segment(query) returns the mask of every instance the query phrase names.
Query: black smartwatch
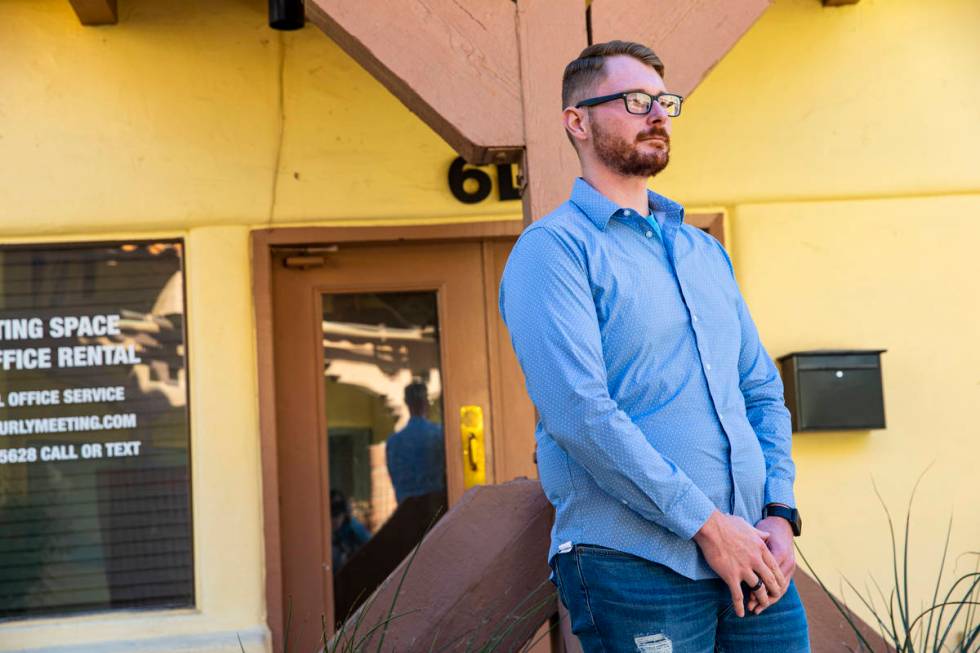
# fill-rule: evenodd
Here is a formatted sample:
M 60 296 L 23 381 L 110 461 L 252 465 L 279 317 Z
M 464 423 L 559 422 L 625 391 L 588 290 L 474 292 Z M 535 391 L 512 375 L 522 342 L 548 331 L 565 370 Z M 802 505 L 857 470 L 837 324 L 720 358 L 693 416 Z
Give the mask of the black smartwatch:
M 802 529 L 802 521 L 800 513 L 797 509 L 788 507 L 780 504 L 767 504 L 763 510 L 763 518 L 773 516 L 783 518 L 789 522 L 794 536 L 800 536 Z

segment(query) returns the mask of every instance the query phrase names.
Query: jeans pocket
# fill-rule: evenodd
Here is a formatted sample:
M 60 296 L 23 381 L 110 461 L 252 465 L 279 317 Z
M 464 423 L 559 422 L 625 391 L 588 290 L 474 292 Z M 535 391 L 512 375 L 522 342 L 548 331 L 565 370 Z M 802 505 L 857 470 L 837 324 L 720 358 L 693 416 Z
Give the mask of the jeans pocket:
M 560 569 L 559 558 L 570 556 L 570 554 L 556 554 L 549 563 L 553 572 L 553 581 L 556 586 L 559 599 L 567 610 L 571 611 L 572 607 L 569 602 L 567 593 L 568 589 L 566 584 L 563 579 Z

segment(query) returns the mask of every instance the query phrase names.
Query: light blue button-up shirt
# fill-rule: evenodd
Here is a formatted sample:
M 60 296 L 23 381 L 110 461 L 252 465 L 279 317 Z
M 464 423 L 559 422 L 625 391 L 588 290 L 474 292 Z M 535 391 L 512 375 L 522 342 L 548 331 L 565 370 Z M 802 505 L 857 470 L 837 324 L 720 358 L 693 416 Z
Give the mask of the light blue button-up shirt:
M 543 489 L 556 510 L 549 558 L 577 543 L 602 545 L 661 563 L 692 579 L 716 578 L 692 538 L 715 508 L 757 523 L 767 502 L 780 502 L 794 507 L 790 420 L 778 371 L 763 346 L 736 282 L 729 257 L 717 239 L 683 222 L 683 207 L 664 197 L 649 191 L 650 218 L 616 204 L 578 178 L 569 201 L 524 230 L 511 252 L 501 282 L 499 306 L 540 418 L 536 428 L 537 462 Z
M 411 416 L 405 427 L 388 438 L 386 444 L 386 462 L 398 504 L 408 498 L 445 490 L 445 448 L 442 427 L 420 416 Z

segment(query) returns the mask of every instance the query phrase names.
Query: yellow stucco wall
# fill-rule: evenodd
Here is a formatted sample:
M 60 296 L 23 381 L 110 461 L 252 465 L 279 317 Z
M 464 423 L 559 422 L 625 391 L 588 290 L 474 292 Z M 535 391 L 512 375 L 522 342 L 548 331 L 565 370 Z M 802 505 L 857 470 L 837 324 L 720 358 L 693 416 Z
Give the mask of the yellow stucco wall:
M 901 538 L 907 501 L 917 477 L 929 468 L 919 488 L 913 510 L 910 575 L 912 606 L 932 598 L 948 518 L 954 516 L 950 552 L 955 556 L 978 547 L 980 531 L 976 470 L 980 447 L 980 431 L 972 411 L 980 402 L 980 350 L 975 339 L 980 330 L 980 278 L 975 246 L 980 235 L 980 193 L 970 195 L 872 200 L 739 205 L 733 221 L 738 245 L 738 273 L 744 294 L 770 353 L 775 356 L 798 350 L 829 348 L 886 348 L 882 361 L 887 430 L 796 434 L 793 453 L 798 467 L 797 498 L 805 513 L 805 534 L 799 543 L 808 560 L 838 588 L 838 571 L 862 589 L 872 576 L 884 587 L 891 587 L 891 553 L 886 517 L 874 495 L 873 480 L 893 514 Z M 959 559 L 958 573 L 971 572 L 975 558 Z
M 657 185 L 689 203 L 829 199 L 946 194 L 980 189 L 980 109 L 980 40 L 980 4 L 974 0 L 861 0 L 855 5 L 824 9 L 818 0 L 775 0 L 772 6 L 722 60 L 684 106 L 684 114 L 675 124 L 672 163 Z
M 128 0 L 120 6 L 121 24 L 111 27 L 81 27 L 66 0 L 5 0 L 0 6 L 0 42 L 4 55 L 0 85 L 0 234 L 57 234 L 83 227 L 88 230 L 176 228 L 218 224 L 275 225 L 330 220 L 332 224 L 460 221 L 500 216 L 519 218 L 521 203 L 491 200 L 475 205 L 462 205 L 449 194 L 444 175 L 456 153 L 316 28 L 281 34 L 266 27 L 266 2 L 221 0 L 215 2 Z
M 315 28 L 280 35 L 266 28 L 264 1 L 121 0 L 119 26 L 81 28 L 65 0 L 0 0 L 0 241 L 165 235 L 186 237 L 199 609 L 180 613 L 112 615 L 0 624 L 0 650 L 184 634 L 198 636 L 201 650 L 238 650 L 226 634 L 237 631 L 261 648 L 264 622 L 259 456 L 248 230 L 272 224 L 361 224 L 518 218 L 516 203 L 459 204 L 446 189 L 445 170 L 455 153 Z M 872 475 L 890 506 L 900 510 L 918 473 L 935 461 L 921 488 L 911 590 L 922 597 L 929 588 L 949 510 L 955 510 L 952 552 L 979 548 L 980 520 L 970 476 L 980 445 L 969 410 L 980 398 L 977 263 L 969 248 L 980 239 L 980 83 L 979 4 L 973 0 L 864 0 L 851 7 L 824 10 L 817 0 L 778 0 L 707 78 L 675 124 L 673 162 L 654 187 L 690 206 L 725 206 L 738 278 L 772 356 L 813 347 L 883 347 L 888 430 L 868 433 L 808 434 L 795 437 L 799 499 L 808 523 L 800 546 L 835 586 L 838 569 L 857 582 L 871 573 L 884 582 L 890 574 L 884 522 L 871 489 Z
M 121 8 L 121 24 L 108 27 L 82 28 L 63 0 L 4 0 L 0 7 L 4 59 L 0 87 L 0 234 L 63 233 L 83 224 L 87 230 L 170 228 L 209 224 L 289 224 L 305 221 L 435 221 L 517 214 L 517 204 L 489 200 L 471 207 L 459 203 L 446 191 L 445 168 L 455 153 L 314 27 L 285 35 L 266 28 L 264 2 L 219 0 L 206 6 L 186 0 L 163 3 L 129 0 Z M 658 188 L 692 205 L 762 201 L 953 193 L 980 187 L 978 128 L 980 49 L 975 37 L 980 5 L 972 0 L 920 3 L 913 0 L 864 0 L 853 6 L 824 10 L 816 0 L 778 0 L 695 92 L 676 124 L 672 165 L 657 181 Z

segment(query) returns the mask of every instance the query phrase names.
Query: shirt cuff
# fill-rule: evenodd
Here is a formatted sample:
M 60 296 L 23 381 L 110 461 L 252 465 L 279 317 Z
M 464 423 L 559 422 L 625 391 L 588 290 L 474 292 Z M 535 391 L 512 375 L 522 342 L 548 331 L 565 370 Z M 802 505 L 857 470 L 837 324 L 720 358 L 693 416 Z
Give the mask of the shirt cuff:
M 794 508 L 796 507 L 795 496 L 793 490 L 793 482 L 789 480 L 777 478 L 770 478 L 766 481 L 764 506 L 773 503 L 781 503 Z
M 667 513 L 664 525 L 670 530 L 686 540 L 690 540 L 699 531 L 716 508 L 713 502 L 695 485 L 691 483 L 686 492 L 676 500 L 672 510 Z

